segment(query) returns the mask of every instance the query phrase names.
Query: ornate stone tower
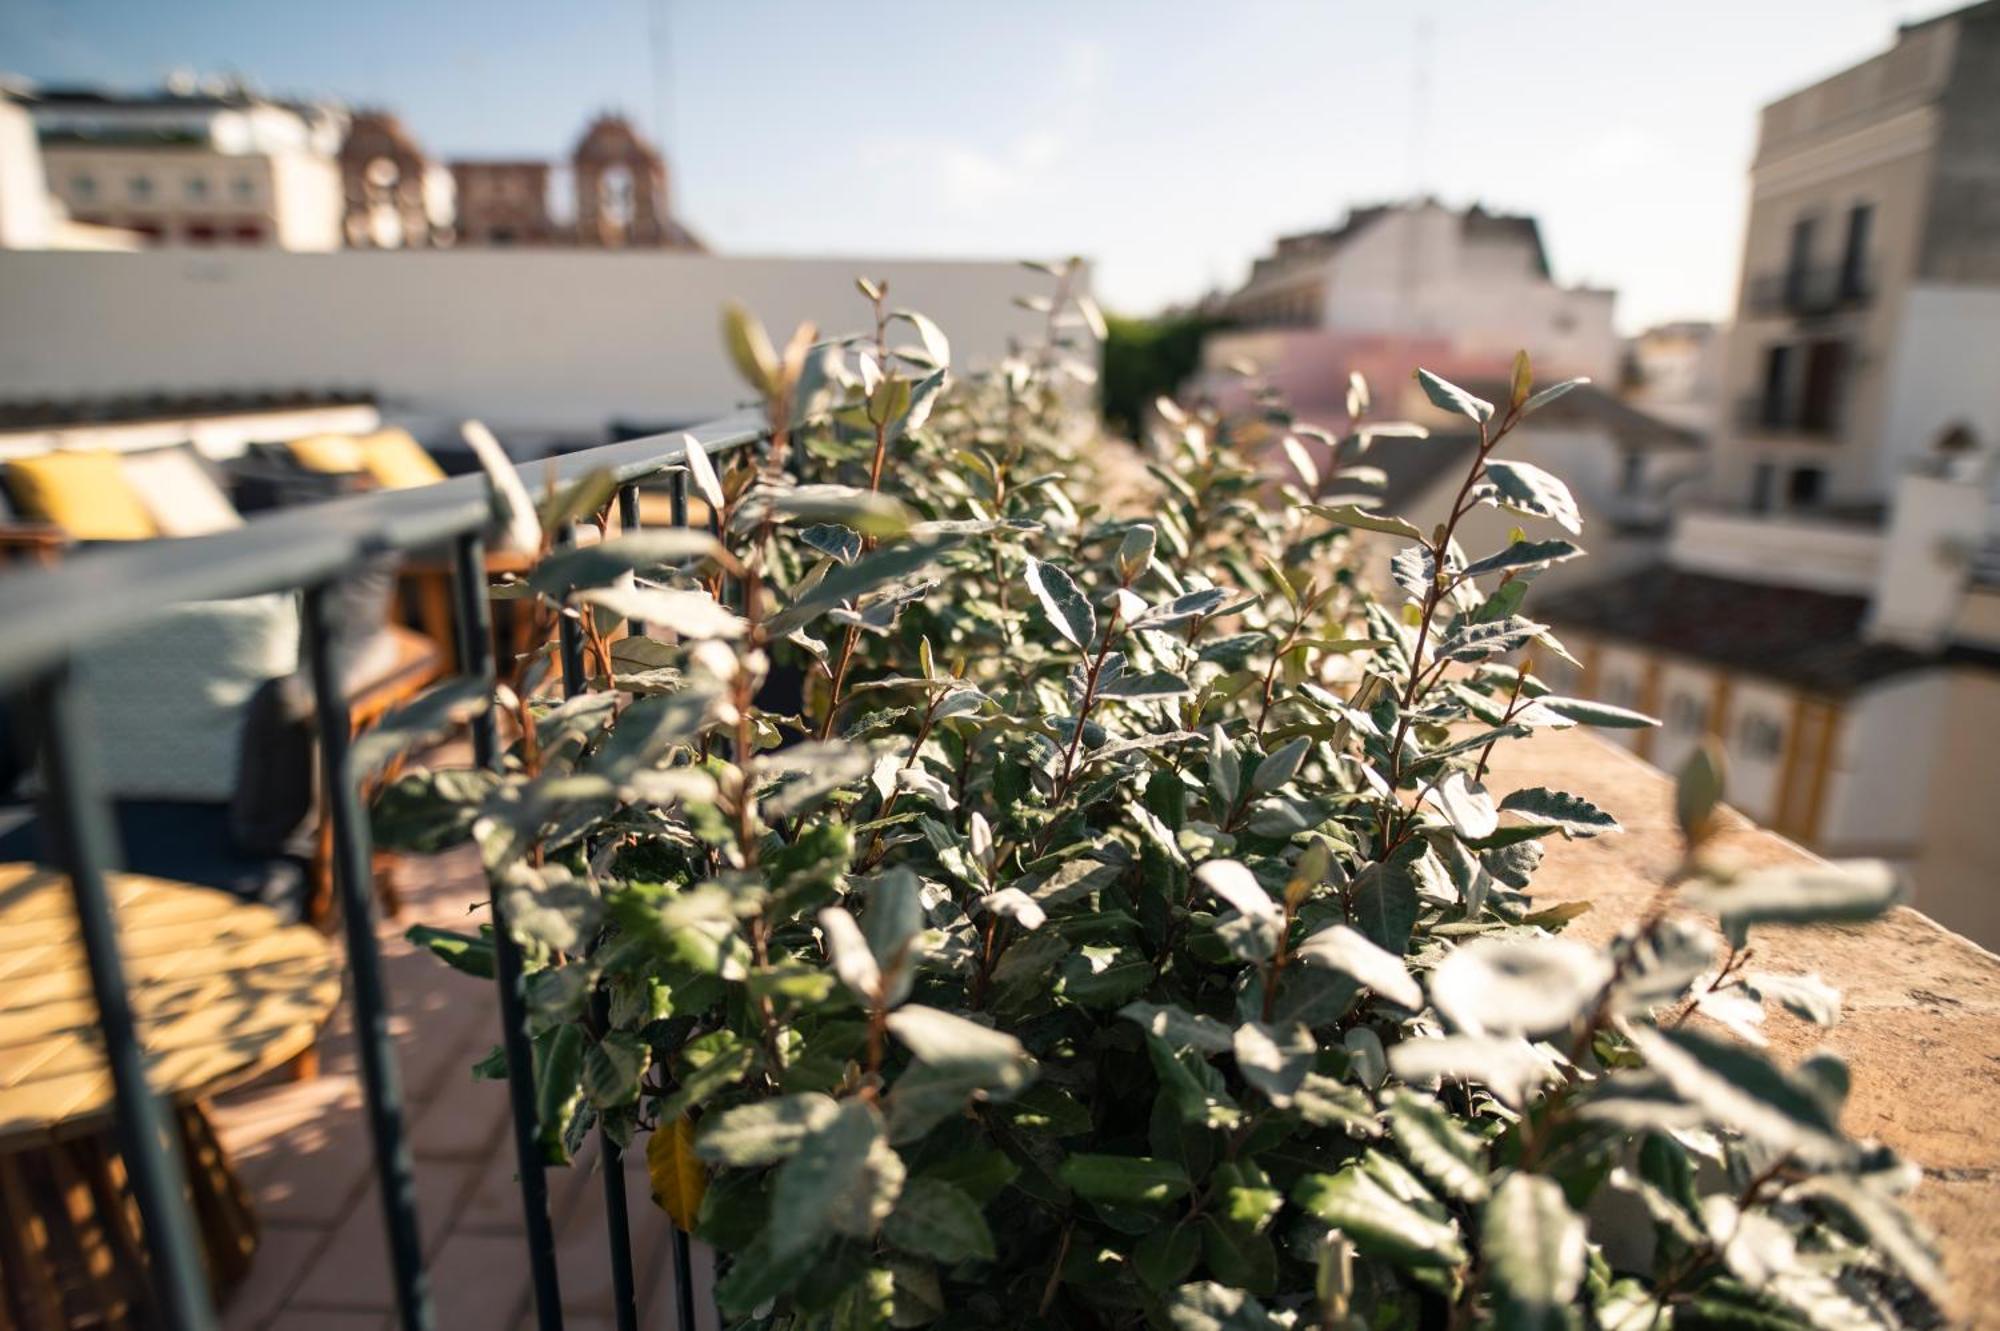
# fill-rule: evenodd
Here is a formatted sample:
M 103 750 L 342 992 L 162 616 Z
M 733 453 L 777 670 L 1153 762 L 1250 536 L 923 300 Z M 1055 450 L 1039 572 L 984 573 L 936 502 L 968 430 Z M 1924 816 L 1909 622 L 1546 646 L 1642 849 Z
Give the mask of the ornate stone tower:
M 462 161 L 452 163 L 456 199 L 458 236 L 460 245 L 493 247 L 554 244 L 558 242 L 548 208 L 548 163 L 533 161 Z
M 392 113 L 364 110 L 353 115 L 338 158 L 344 189 L 343 241 L 349 248 L 416 248 L 432 246 L 442 240 L 431 216 L 428 195 L 430 165 L 420 148 Z
M 577 244 L 588 247 L 696 248 L 690 237 L 672 221 L 668 205 L 667 176 L 664 158 L 620 115 L 604 115 L 591 123 L 571 156 L 575 190 Z

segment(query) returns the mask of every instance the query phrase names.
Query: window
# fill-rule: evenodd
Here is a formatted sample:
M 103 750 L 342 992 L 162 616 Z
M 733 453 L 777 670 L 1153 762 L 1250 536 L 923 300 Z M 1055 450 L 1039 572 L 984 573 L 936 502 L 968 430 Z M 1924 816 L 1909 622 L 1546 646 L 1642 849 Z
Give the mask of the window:
M 1807 343 L 1795 425 L 1802 431 L 1812 433 L 1831 433 L 1837 430 L 1846 376 L 1847 346 L 1844 341 L 1823 339 Z
M 1856 299 L 1866 294 L 1866 263 L 1874 209 L 1872 204 L 1858 203 L 1851 208 L 1848 215 L 1846 236 L 1841 268 L 1839 294 L 1843 299 Z
M 1736 745 L 1742 757 L 1765 762 L 1775 761 L 1783 752 L 1784 730 L 1782 724 L 1764 715 L 1749 713 L 1742 718 L 1736 729 Z
M 1766 348 L 1763 380 L 1757 423 L 1767 428 L 1784 428 L 1789 422 L 1795 348 L 1785 344 L 1773 344 Z
M 1825 469 L 1815 466 L 1797 466 L 1790 471 L 1787 482 L 1787 500 L 1792 507 L 1812 507 L 1820 503 L 1824 495 Z
M 236 199 L 246 201 L 253 199 L 256 195 L 256 182 L 249 176 L 236 176 L 231 183 L 231 191 Z
M 202 176 L 192 176 L 185 181 L 184 186 L 186 197 L 191 201 L 204 201 L 208 198 L 210 187 L 208 179 Z
M 253 222 L 236 224 L 232 230 L 232 237 L 238 244 L 254 245 L 263 243 L 265 236 L 264 229 L 261 224 Z
M 154 183 L 150 177 L 139 175 L 135 175 L 129 179 L 127 187 L 129 196 L 135 200 L 150 200 L 154 191 Z
M 1635 449 L 1622 453 L 1621 460 L 1620 493 L 1626 496 L 1637 496 L 1642 490 L 1645 466 L 1645 456 Z
M 1768 461 L 1755 463 L 1753 472 L 1750 502 L 1751 511 L 1757 513 L 1769 513 L 1773 507 L 1776 487 L 1776 469 L 1774 464 Z
M 1786 274 L 1786 294 L 1789 304 L 1795 305 L 1805 295 L 1806 275 L 1811 265 L 1817 219 L 1812 217 L 1803 217 L 1794 222 L 1791 232 Z
M 1677 690 L 1670 699 L 1666 718 L 1669 729 L 1681 735 L 1699 735 L 1706 726 L 1706 701 L 1693 693 Z
M 190 222 L 184 227 L 183 239 L 191 246 L 209 246 L 215 243 L 218 233 L 216 226 L 208 222 Z
M 80 174 L 73 177 L 71 181 L 72 192 L 78 199 L 92 199 L 96 197 L 97 191 L 97 183 L 94 177 L 86 174 Z

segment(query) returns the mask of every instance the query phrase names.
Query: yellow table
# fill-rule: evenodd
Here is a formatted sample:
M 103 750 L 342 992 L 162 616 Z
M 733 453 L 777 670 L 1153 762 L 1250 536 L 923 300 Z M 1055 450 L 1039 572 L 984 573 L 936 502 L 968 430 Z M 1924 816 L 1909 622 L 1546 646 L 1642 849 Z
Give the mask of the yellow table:
M 0 1328 L 136 1327 L 147 1323 L 144 1242 L 112 1135 L 113 1091 L 67 882 L 62 876 L 25 864 L 0 864 Z M 123 873 L 110 883 L 124 966 L 152 1088 L 175 1109 L 212 1280 L 221 1287 L 240 1277 L 256 1244 L 254 1218 L 200 1106 L 205 1098 L 274 1069 L 309 1049 L 340 992 L 339 962 L 327 940 L 310 927 L 285 925 L 275 912 L 209 889 Z

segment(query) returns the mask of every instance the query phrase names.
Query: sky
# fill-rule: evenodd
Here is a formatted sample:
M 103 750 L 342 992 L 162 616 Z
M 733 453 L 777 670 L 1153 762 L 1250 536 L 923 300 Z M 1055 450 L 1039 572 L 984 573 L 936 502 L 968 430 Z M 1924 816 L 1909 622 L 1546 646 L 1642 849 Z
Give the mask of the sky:
M 1950 0 L 1056 0 L 806 3 L 802 0 L 342 0 L 5 0 L 0 5 L 0 69 L 42 81 L 151 86 L 175 69 L 238 73 L 266 91 L 392 108 L 433 156 L 565 156 L 591 114 L 621 109 L 666 145 L 675 212 L 718 252 L 973 257 L 1086 255 L 1106 306 L 1137 315 L 1236 284 L 1277 234 L 1333 224 L 1351 206 L 1422 194 L 1537 216 L 1558 279 L 1618 289 L 1618 324 L 1628 332 L 1674 317 L 1721 318 L 1731 307 L 1758 106 L 1888 47 L 1898 23 L 1957 8 Z

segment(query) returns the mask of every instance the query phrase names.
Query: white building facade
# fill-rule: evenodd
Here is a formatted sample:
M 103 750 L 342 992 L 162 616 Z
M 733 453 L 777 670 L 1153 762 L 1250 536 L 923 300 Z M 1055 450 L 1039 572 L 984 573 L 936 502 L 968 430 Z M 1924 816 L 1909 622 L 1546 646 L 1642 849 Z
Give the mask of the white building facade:
M 86 89 L 43 88 L 24 93 L 20 100 L 35 124 L 48 194 L 78 223 L 130 231 L 148 245 L 329 250 L 342 244 L 343 191 L 337 156 L 347 117 L 337 105 L 274 101 L 234 86 L 181 86 L 147 94 L 124 95 Z

